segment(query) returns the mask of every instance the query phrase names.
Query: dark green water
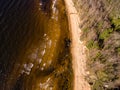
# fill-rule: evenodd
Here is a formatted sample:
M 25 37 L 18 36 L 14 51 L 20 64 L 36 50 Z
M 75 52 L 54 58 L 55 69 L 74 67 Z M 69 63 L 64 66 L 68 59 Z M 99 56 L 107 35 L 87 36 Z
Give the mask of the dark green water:
M 73 79 L 72 74 L 73 76 L 71 61 L 71 56 L 69 50 L 69 46 L 70 42 L 69 38 L 69 34 L 67 18 L 63 0 L 10 0 L 0 0 L 0 90 L 72 90 L 72 81 Z

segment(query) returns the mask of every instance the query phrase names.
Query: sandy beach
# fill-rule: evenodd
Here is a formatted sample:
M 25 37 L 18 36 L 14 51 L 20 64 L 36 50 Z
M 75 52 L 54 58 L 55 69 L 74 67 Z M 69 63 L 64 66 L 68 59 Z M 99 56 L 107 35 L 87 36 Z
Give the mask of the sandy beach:
M 85 80 L 85 78 L 84 80 L 86 74 L 85 70 L 86 66 L 86 48 L 82 41 L 80 39 L 81 33 L 82 33 L 80 28 L 79 27 L 79 21 L 80 23 L 79 17 L 72 1 L 73 0 L 65 0 L 66 9 L 68 17 L 69 26 L 71 37 L 72 42 L 71 45 L 72 62 L 73 66 L 74 76 L 74 90 L 90 90 L 90 86 L 89 85 Z

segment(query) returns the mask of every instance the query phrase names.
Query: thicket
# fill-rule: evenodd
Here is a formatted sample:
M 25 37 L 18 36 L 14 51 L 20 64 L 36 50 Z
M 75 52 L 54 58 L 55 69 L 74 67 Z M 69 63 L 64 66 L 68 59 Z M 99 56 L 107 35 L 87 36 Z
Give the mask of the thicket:
M 80 27 L 82 30 L 82 36 L 79 38 L 84 41 L 85 41 L 86 45 L 89 50 L 89 52 L 87 58 L 87 70 L 91 73 L 86 76 L 86 80 L 88 81 L 91 86 L 92 90 L 120 90 L 120 12 L 119 8 L 120 6 L 119 0 L 113 1 L 115 0 L 73 0 L 76 8 L 78 11 L 80 19 Z

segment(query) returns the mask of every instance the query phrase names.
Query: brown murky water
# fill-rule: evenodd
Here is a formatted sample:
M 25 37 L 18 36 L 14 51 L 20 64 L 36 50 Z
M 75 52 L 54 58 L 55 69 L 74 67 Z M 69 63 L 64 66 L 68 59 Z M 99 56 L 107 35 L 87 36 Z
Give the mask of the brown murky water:
M 69 47 L 70 43 L 68 25 L 66 13 L 63 0 L 28 0 L 30 1 L 24 0 L 1 0 L 0 3 L 0 57 L 0 90 L 72 90 L 72 86 L 73 74 L 71 64 L 71 56 L 69 51 Z

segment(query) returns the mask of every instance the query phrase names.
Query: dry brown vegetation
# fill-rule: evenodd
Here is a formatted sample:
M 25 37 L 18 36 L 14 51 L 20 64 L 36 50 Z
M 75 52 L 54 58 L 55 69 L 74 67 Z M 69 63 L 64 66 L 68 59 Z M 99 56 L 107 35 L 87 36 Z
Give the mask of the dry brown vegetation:
M 115 0 L 73 0 L 75 4 L 75 6 L 78 11 L 80 19 L 80 29 L 82 29 L 82 36 L 79 38 L 84 41 L 85 41 L 86 45 L 89 50 L 87 65 L 89 73 L 88 74 L 86 77 L 86 78 L 91 86 L 92 89 L 95 90 L 119 90 L 120 88 L 120 11 L 119 9 L 120 5 L 119 0 L 113 1 Z

